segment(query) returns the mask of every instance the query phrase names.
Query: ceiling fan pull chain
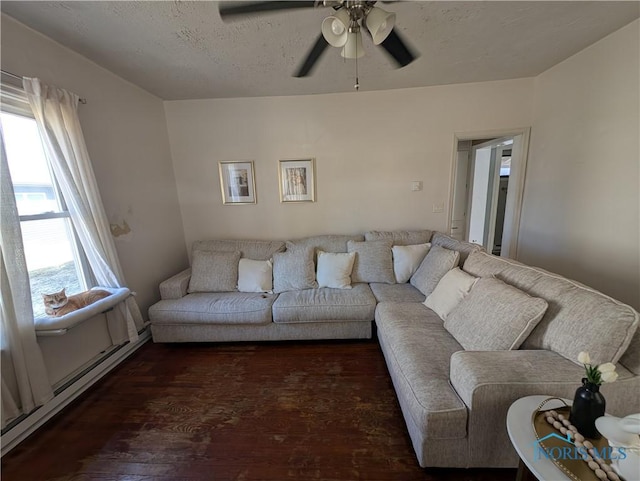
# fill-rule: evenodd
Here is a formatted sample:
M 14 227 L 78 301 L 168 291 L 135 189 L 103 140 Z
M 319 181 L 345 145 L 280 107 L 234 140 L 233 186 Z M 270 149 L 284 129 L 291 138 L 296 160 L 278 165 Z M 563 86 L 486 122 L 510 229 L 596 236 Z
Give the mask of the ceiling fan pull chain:
M 355 64 L 356 76 L 354 88 L 355 88 L 356 92 L 360 91 L 359 90 L 360 85 L 359 84 L 358 65 L 357 45 L 357 42 L 356 44 L 356 53 Z

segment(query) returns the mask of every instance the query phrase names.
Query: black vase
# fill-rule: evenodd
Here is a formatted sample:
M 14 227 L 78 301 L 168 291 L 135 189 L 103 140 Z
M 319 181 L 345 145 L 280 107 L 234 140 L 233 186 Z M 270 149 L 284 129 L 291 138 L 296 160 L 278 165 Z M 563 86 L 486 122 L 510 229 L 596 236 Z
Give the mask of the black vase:
M 599 391 L 599 385 L 587 381 L 587 378 L 582 378 L 583 385 L 576 390 L 574 399 L 570 414 L 570 421 L 577 429 L 579 433 L 588 438 L 595 439 L 599 439 L 601 436 L 597 430 L 595 424 L 595 420 L 605 414 L 606 401 L 603 396 Z

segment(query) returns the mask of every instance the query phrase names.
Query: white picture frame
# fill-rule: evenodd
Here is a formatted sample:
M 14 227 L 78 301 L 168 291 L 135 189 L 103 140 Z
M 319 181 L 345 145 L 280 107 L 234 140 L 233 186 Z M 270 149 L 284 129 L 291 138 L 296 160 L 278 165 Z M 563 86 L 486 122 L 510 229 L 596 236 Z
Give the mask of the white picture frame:
M 219 168 L 220 183 L 223 205 L 235 205 L 256 204 L 257 201 L 256 194 L 254 168 L 254 161 L 219 161 Z
M 283 203 L 306 202 L 315 202 L 316 197 L 315 180 L 315 158 L 308 159 L 284 160 L 279 160 L 279 181 L 280 201 Z

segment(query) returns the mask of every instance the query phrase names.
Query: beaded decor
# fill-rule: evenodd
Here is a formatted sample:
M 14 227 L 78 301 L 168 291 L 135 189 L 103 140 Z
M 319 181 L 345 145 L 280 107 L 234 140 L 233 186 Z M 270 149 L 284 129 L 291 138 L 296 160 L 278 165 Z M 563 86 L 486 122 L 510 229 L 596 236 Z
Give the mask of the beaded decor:
M 545 457 L 551 461 L 571 479 L 577 481 L 624 481 L 613 470 L 611 466 L 611 449 L 606 438 L 594 439 L 584 438 L 569 421 L 570 407 L 563 402 L 565 406 L 550 410 L 542 410 L 543 406 L 550 400 L 560 398 L 550 398 L 542 402 L 533 414 L 532 421 L 538 444 L 536 457 Z

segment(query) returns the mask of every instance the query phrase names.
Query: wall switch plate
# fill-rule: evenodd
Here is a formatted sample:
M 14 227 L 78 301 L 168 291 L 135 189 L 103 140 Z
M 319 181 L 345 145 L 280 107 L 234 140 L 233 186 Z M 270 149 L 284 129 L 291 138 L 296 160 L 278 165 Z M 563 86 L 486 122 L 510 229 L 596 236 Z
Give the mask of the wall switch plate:
M 432 212 L 435 213 L 443 213 L 444 211 L 444 203 L 434 203 L 432 207 Z
M 411 186 L 411 190 L 415 192 L 416 191 L 421 191 L 423 187 L 423 185 L 422 181 L 412 181 Z

